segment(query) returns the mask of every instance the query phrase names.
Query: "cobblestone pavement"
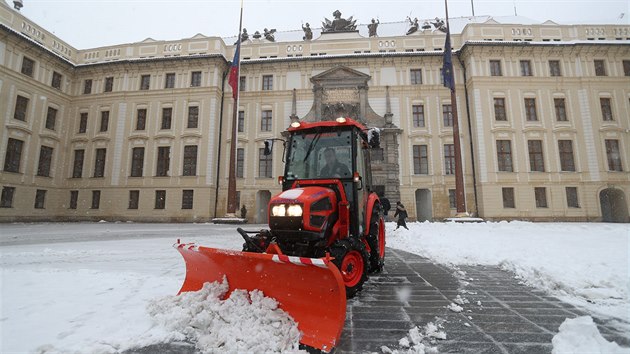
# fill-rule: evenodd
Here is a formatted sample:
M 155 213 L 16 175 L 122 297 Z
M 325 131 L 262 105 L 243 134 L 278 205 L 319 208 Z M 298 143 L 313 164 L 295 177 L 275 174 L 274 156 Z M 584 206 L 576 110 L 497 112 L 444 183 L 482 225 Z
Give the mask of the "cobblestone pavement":
M 462 272 L 435 264 L 425 258 L 399 250 L 387 249 L 385 272 L 377 276 L 372 277 L 360 295 L 348 303 L 346 326 L 338 347 L 338 352 L 380 352 L 383 345 L 391 349 L 398 349 L 398 340 L 406 336 L 414 325 L 424 327 L 428 322 L 441 323 L 447 340 L 438 340 L 431 346 L 436 346 L 439 352 L 452 353 L 550 353 L 552 349 L 551 341 L 564 319 L 587 315 L 583 311 L 534 289 L 521 284 L 512 274 L 495 267 L 477 266 L 466 266 L 457 268 Z M 603 321 L 594 319 L 604 337 L 625 346 L 630 346 L 630 338 Z M 457 313 L 446 308 L 458 295 L 469 302 L 462 305 L 464 311 Z M 407 290 L 409 296 L 400 296 Z
M 397 342 L 407 335 L 412 326 L 425 326 L 428 322 L 441 323 L 447 340 L 437 340 L 434 344 L 440 353 L 551 353 L 552 348 L 551 341 L 564 319 L 586 315 L 585 312 L 544 293 L 521 284 L 513 275 L 496 267 L 478 266 L 463 266 L 456 270 L 436 264 L 425 258 L 406 252 L 387 248 L 385 272 L 376 276 L 372 276 L 362 292 L 348 303 L 346 324 L 336 353 L 347 353 L 382 352 L 381 347 L 386 346 L 391 349 L 400 349 Z M 194 345 L 184 343 L 176 343 L 151 346 L 126 352 L 126 354 L 147 354 L 151 353 L 190 354 L 195 353 Z M 601 333 L 606 339 L 615 341 L 624 346 L 630 346 L 630 339 L 605 321 L 594 318 Z M 469 302 L 462 305 L 464 311 L 457 313 L 446 308 L 458 295 Z

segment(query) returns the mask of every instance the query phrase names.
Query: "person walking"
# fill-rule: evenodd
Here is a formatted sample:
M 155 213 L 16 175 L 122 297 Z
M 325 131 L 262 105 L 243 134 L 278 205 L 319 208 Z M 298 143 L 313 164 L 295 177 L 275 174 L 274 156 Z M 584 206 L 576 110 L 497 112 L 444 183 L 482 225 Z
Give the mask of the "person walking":
M 408 215 L 406 210 L 403 204 L 399 201 L 397 203 L 396 211 L 394 215 L 394 217 L 398 217 L 396 230 L 401 226 L 408 230 L 405 219 L 406 219 Z
M 379 200 L 381 200 L 381 204 L 383 208 L 384 216 L 384 220 L 387 221 L 388 219 L 388 213 L 391 208 L 391 205 L 388 199 L 384 197 Z

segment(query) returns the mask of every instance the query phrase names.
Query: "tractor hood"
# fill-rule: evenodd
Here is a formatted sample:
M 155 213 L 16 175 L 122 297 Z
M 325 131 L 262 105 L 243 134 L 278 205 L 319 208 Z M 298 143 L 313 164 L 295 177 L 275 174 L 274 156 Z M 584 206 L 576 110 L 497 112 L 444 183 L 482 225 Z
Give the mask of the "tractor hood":
M 310 204 L 319 200 L 323 197 L 331 194 L 334 195 L 334 193 L 331 189 L 323 187 L 317 186 L 311 186 L 307 187 L 291 189 L 287 190 L 273 197 L 271 201 L 272 204 L 301 204 L 305 205 Z

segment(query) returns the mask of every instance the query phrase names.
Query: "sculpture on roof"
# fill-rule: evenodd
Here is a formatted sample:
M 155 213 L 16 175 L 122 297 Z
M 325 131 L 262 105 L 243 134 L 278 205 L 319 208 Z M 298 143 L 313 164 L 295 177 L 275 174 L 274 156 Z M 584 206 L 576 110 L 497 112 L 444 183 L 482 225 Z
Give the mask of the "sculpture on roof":
M 422 30 L 432 29 L 431 28 L 431 26 L 428 21 L 424 21 L 422 27 L 421 26 Z
M 304 35 L 303 40 L 312 40 L 313 36 L 313 35 L 312 31 L 308 22 L 307 21 L 306 26 L 302 25 L 302 28 L 304 32 Z
M 434 22 L 431 22 L 435 28 L 436 29 L 440 31 L 445 33 L 447 32 L 447 28 L 443 20 L 436 17 Z
M 413 19 L 412 21 L 410 17 L 407 17 L 408 22 L 409 20 L 410 26 L 410 27 L 406 33 L 406 35 L 409 35 L 415 33 L 418 29 L 419 28 L 418 19 L 417 17 Z
M 240 39 L 241 42 L 247 41 L 249 38 L 249 34 L 248 34 L 246 29 L 244 28 L 243 27 L 242 33 Z
M 347 19 L 341 18 L 341 13 L 338 9 L 333 14 L 334 18 L 335 19 L 331 21 L 325 17 L 322 23 L 322 32 L 337 32 L 356 31 L 356 23 L 355 25 L 356 20 L 353 20 L 352 16 Z
M 371 22 L 368 26 L 369 33 L 369 37 L 372 37 L 377 36 L 377 28 L 380 23 L 380 21 L 373 18 L 372 18 Z
M 276 31 L 276 29 L 273 29 L 269 30 L 266 28 L 265 27 L 264 32 L 265 39 L 269 40 L 267 41 L 275 42 L 275 39 L 274 34 Z

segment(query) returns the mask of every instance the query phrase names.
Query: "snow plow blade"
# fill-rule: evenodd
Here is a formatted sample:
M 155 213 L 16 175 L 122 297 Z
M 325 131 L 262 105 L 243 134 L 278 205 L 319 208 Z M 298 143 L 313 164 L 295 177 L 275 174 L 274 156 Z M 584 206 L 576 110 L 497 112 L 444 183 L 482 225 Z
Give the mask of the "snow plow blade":
M 179 293 L 200 290 L 205 282 L 219 282 L 226 276 L 231 291 L 238 289 L 252 290 L 259 289 L 267 296 L 277 300 L 280 308 L 292 316 L 302 334 L 300 343 L 329 353 L 337 344 L 344 326 L 346 314 L 346 301 L 345 288 L 340 272 L 330 260 L 295 257 L 265 253 L 253 253 L 203 247 L 192 244 L 174 244 L 186 262 L 186 277 Z

